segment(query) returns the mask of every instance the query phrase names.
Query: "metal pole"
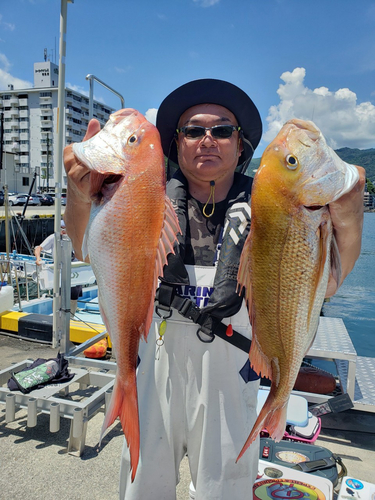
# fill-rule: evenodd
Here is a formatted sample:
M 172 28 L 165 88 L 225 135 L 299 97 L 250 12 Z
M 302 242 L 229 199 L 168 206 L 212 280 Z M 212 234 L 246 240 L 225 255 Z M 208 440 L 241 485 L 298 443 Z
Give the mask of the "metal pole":
M 91 120 L 93 117 L 93 82 L 94 80 L 101 84 L 104 87 L 112 92 L 120 98 L 121 104 L 121 108 L 122 110 L 125 106 L 125 102 L 123 96 L 105 83 L 94 75 L 90 74 L 86 76 L 86 79 L 90 81 L 90 85 L 89 106 L 89 119 Z
M 59 346 L 62 335 L 62 320 L 59 312 L 61 299 L 59 290 L 60 272 L 58 268 L 61 261 L 61 245 L 59 245 L 61 227 L 61 204 L 63 152 L 65 129 L 64 125 L 65 113 L 65 69 L 66 47 L 67 9 L 67 2 L 74 3 L 74 0 L 61 0 L 60 29 L 59 64 L 58 97 L 58 112 L 57 129 L 58 133 L 57 142 L 57 153 L 55 156 L 56 161 L 55 184 L 55 207 L 54 230 L 55 234 L 54 257 L 55 266 L 54 279 L 53 310 L 53 331 L 52 346 L 55 348 Z

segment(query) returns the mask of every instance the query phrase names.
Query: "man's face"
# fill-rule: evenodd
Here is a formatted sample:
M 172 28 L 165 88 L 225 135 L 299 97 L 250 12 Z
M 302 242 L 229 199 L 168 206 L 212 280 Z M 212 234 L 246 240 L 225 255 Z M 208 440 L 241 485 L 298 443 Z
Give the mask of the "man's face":
M 226 178 L 232 177 L 242 151 L 242 144 L 238 131 L 234 131 L 230 138 L 220 139 L 212 138 L 211 131 L 207 131 L 203 137 L 196 139 L 185 137 L 184 133 L 180 132 L 177 139 L 179 165 L 187 180 L 204 181 L 208 182 L 212 180 L 216 182 Z M 212 104 L 204 104 L 191 107 L 182 114 L 179 121 L 178 128 L 191 125 L 197 125 L 205 127 L 211 127 L 217 125 L 238 125 L 237 121 L 233 113 L 223 106 Z

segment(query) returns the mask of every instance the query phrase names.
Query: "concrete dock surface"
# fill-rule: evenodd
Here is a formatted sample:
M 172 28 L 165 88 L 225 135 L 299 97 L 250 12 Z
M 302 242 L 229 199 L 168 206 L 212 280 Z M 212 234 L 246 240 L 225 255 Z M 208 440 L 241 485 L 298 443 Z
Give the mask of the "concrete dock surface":
M 5 423 L 5 405 L 0 404 L 0 498 L 6 500 L 60 498 L 68 500 L 113 500 L 118 499 L 118 482 L 120 459 L 123 442 L 123 434 L 118 420 L 104 438 L 100 452 L 98 452 L 98 442 L 104 414 L 100 411 L 88 421 L 85 450 L 81 456 L 72 455 L 67 453 L 70 425 L 70 420 L 61 417 L 60 431 L 52 434 L 49 429 L 49 415 L 38 413 L 36 428 L 27 428 L 27 411 L 22 409 L 17 411 L 13 422 Z M 375 414 L 351 411 L 328 418 L 323 416 L 323 428 L 316 444 L 327 448 L 341 457 L 350 476 L 370 482 L 375 482 Z M 57 350 L 47 345 L 4 336 L 0 331 L 0 370 L 10 367 L 12 363 L 28 359 L 51 358 L 57 354 Z M 183 459 L 180 470 L 181 479 L 177 489 L 177 500 L 189 500 L 189 489 L 190 477 L 187 459 Z M 163 500 L 158 497 L 156 487 L 154 500 Z M 163 464 L 154 464 L 159 468 Z

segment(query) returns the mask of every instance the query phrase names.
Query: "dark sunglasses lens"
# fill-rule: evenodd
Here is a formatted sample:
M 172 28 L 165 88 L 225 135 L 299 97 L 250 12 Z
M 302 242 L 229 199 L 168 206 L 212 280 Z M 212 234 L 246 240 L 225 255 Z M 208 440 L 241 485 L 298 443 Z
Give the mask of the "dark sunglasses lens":
M 233 132 L 233 127 L 231 126 L 220 125 L 212 128 L 212 136 L 215 138 L 221 139 L 226 138 L 230 138 Z
M 202 137 L 205 135 L 205 131 L 204 127 L 194 126 L 190 126 L 192 127 L 186 127 L 184 132 L 186 137 L 188 138 L 195 139 Z

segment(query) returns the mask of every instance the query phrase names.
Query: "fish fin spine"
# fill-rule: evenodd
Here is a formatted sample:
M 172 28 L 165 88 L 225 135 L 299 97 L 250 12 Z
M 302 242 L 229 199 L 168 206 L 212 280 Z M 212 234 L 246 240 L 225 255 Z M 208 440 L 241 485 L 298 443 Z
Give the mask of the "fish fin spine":
M 116 378 L 110 403 L 102 426 L 99 444 L 100 445 L 104 434 L 107 428 L 111 426 L 118 416 L 121 422 L 122 427 L 130 453 L 130 460 L 131 480 L 134 481 L 138 465 L 140 449 L 140 435 L 138 413 L 138 406 L 137 391 L 135 371 L 134 372 L 134 380 L 129 380 L 124 384 L 120 384 L 118 378 Z
M 256 335 L 254 335 L 254 328 L 253 331 L 253 338 L 251 344 L 249 355 L 250 362 L 252 367 L 257 374 L 267 378 L 271 378 L 272 370 L 269 362 L 267 356 L 263 352 L 257 340 Z

